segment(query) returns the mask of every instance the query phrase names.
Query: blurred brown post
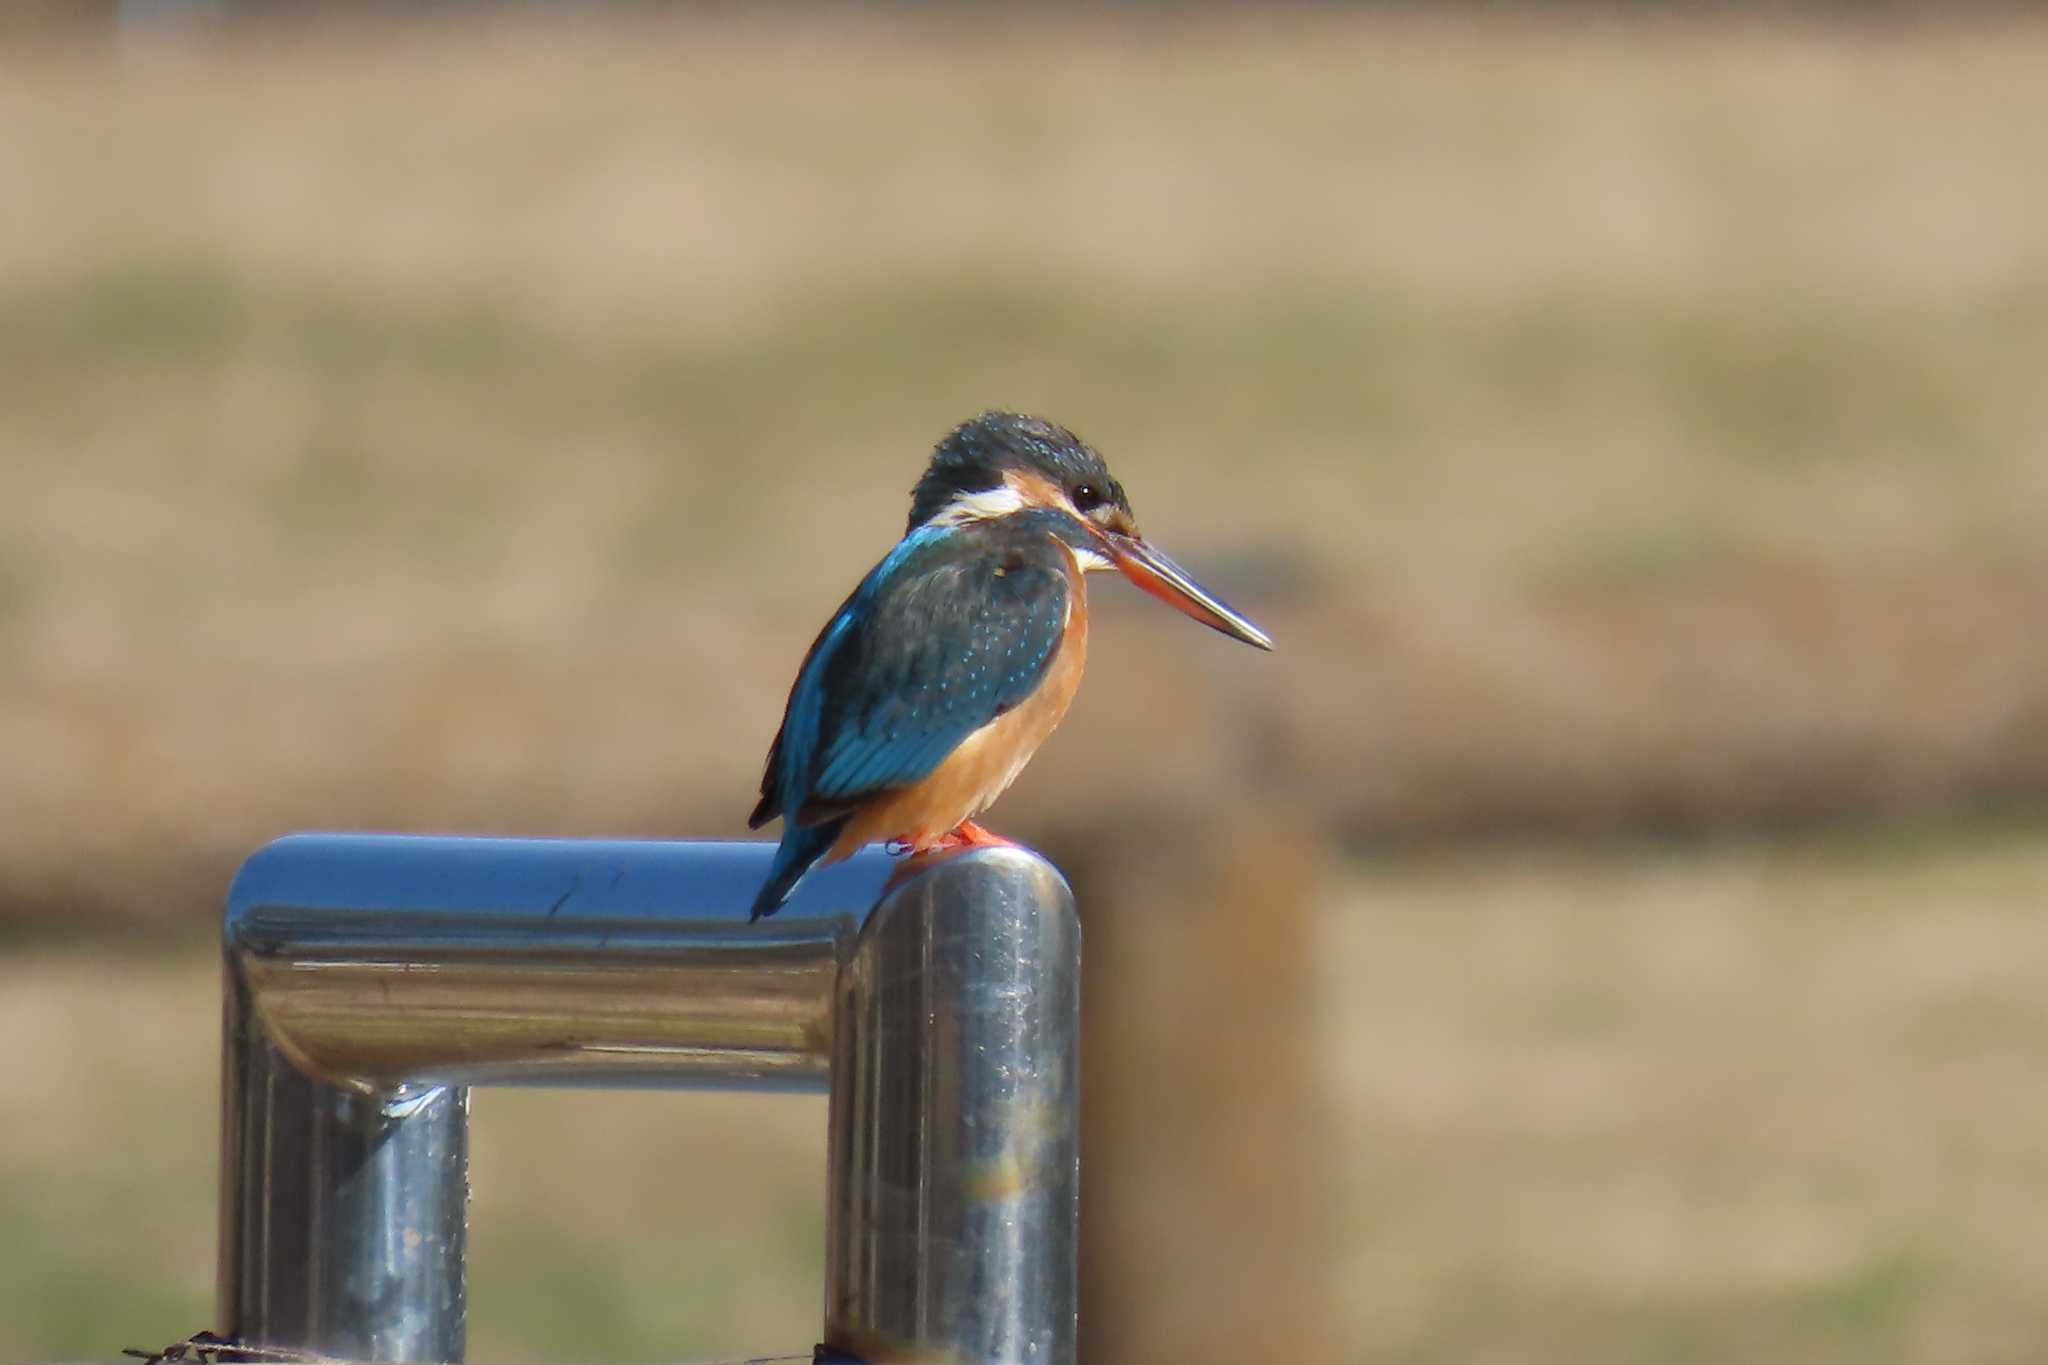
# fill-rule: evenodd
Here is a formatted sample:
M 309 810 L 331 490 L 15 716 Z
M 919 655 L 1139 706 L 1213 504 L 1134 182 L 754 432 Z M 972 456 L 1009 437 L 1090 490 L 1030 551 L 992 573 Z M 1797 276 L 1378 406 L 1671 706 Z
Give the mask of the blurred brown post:
M 1163 1361 L 1194 1365 L 1339 1358 L 1332 1325 L 1329 1210 L 1336 1189 L 1315 1059 L 1317 1047 L 1312 932 L 1321 848 L 1312 834 L 1278 815 L 1251 807 L 1189 806 L 1116 816 L 1052 842 L 1084 912 L 1082 1149 L 1081 1360 L 1092 1365 Z

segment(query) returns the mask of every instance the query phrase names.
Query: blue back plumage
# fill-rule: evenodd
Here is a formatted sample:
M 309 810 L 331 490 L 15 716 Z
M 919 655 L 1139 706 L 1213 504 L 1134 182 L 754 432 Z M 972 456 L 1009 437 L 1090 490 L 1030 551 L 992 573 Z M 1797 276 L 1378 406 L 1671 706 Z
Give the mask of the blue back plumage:
M 782 843 L 754 914 L 772 913 L 807 869 L 831 847 L 852 811 L 878 794 L 912 785 L 932 773 L 963 740 L 1032 694 L 1057 654 L 1071 597 L 1064 552 L 1052 537 L 1061 531 L 1051 514 L 1027 512 L 989 523 L 916 529 L 874 568 L 821 632 L 801 668 L 764 775 L 762 798 L 749 823 L 756 827 L 779 814 L 786 820 Z

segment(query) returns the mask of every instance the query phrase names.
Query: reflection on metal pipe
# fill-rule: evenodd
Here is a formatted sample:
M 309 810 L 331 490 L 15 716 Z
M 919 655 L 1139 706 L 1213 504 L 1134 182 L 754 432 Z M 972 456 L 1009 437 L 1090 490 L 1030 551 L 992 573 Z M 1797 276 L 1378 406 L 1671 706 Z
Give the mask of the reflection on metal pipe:
M 810 881 L 786 918 L 748 931 L 744 911 L 766 868 L 767 846 L 295 835 L 258 852 L 235 880 L 226 919 L 219 1329 L 235 1338 L 365 1360 L 460 1360 L 464 1345 L 468 1081 L 715 1083 L 818 1087 L 825 1079 L 836 968 L 890 868 L 874 855 Z
M 295 1064 L 332 1082 L 368 1092 L 403 1083 L 707 1081 L 823 1088 L 828 1060 L 832 986 L 842 957 L 889 869 L 878 855 L 833 870 L 772 925 L 749 927 L 744 910 L 765 858 L 760 845 L 302 836 L 281 841 L 249 861 L 232 892 L 227 931 L 230 968 L 245 981 L 268 1036 Z
M 454 1361 L 464 1356 L 468 1091 L 447 1086 L 378 1095 L 336 1089 L 295 1069 L 263 1034 L 243 982 L 230 966 L 226 1000 L 217 1328 L 231 1340 L 300 1347 L 355 1360 Z
M 359 1359 L 460 1360 L 464 1344 L 468 1083 L 680 1084 L 833 1089 L 829 1340 L 867 1343 L 875 1360 L 1072 1361 L 1078 924 L 1064 884 L 1046 863 L 1021 849 L 981 850 L 934 863 L 876 903 L 895 867 L 873 852 L 807 879 L 788 910 L 752 927 L 745 917 L 771 846 L 298 835 L 258 852 L 235 881 L 227 916 L 219 1322 L 230 1338 Z
M 897 892 L 870 920 L 841 982 L 834 1054 L 828 1190 L 827 1342 L 873 1361 L 1002 1362 L 1006 1365 L 1071 1365 L 1075 1357 L 1078 1194 L 1079 919 L 1066 885 L 1046 862 L 1020 850 L 996 849 L 948 864 Z

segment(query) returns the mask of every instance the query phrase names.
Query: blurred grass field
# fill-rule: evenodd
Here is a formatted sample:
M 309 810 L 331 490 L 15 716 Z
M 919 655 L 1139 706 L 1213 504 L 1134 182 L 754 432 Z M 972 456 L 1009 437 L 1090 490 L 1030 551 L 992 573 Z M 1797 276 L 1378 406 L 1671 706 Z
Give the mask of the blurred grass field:
M 1331 1094 L 1346 1133 L 1340 1296 L 1360 1361 L 2032 1360 L 2048 1333 L 2039 1239 L 2023 1213 L 2044 1191 L 2042 861 L 2026 836 L 2048 790 L 2048 176 L 2048 26 L 2025 19 L 1903 26 L 1324 12 L 1014 19 L 896 10 L 597 23 L 458 18 L 0 50 L 0 558 L 0 997 L 18 1059 L 0 1071 L 1 1356 L 102 1356 L 202 1325 L 211 1282 L 213 979 L 197 948 L 241 855 L 299 826 L 712 836 L 737 834 L 790 671 L 821 617 L 896 533 L 924 450 L 953 421 L 992 404 L 1047 412 L 1103 447 L 1160 543 L 1274 629 L 1281 653 L 1246 659 L 1106 587 L 1085 695 L 1002 811 L 1017 833 L 1205 785 L 1284 803 L 1357 855 L 1325 909 Z M 492 1092 L 480 1128 L 475 1356 L 522 1360 L 798 1349 L 814 1312 L 821 1115 L 793 1102 L 628 1097 L 592 1109 Z

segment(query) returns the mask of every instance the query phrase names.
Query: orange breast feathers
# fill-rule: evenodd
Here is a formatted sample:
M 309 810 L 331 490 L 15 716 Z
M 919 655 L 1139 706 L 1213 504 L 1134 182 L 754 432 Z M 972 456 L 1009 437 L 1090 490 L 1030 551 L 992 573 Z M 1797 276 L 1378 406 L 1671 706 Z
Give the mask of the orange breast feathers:
M 898 839 L 920 853 L 987 808 L 1002 794 L 1064 717 L 1078 689 L 1085 663 L 1087 646 L 1086 584 L 1078 563 L 1063 543 L 1070 592 L 1068 611 L 1060 643 L 1039 687 L 1024 701 L 967 737 L 930 775 L 914 785 L 881 797 L 855 813 L 822 862 L 837 862 L 870 842 Z

